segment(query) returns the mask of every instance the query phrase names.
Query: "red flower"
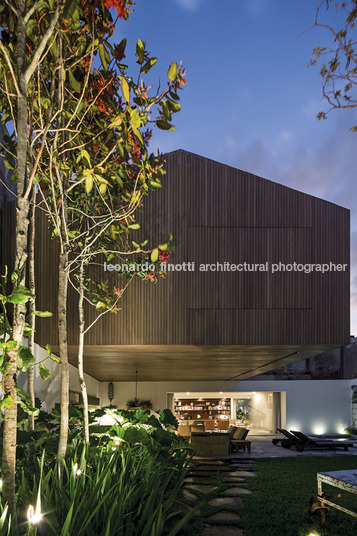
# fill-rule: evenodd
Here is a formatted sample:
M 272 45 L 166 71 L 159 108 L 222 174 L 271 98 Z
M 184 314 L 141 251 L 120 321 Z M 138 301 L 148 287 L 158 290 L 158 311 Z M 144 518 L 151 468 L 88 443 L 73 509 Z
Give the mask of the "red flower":
M 125 14 L 125 5 L 122 0 L 106 0 L 104 5 L 108 8 L 108 9 L 112 7 L 116 9 L 118 14 L 118 17 L 123 18 Z
M 153 272 L 148 272 L 146 275 L 146 280 L 150 281 L 155 283 L 156 281 L 156 279 Z
M 98 100 L 98 106 L 99 110 L 103 113 L 106 112 L 106 108 L 105 104 L 101 101 Z
M 168 251 L 160 251 L 159 254 L 159 259 L 162 263 L 166 263 L 169 264 L 169 260 L 170 252 Z

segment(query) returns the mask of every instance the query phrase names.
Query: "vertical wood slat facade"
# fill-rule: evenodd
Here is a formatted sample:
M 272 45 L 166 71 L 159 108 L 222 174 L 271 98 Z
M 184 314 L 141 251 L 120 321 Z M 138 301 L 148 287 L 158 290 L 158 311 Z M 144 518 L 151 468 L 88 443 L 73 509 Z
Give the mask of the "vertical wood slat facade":
M 151 193 L 145 202 L 141 231 L 131 235 L 134 240 L 141 234 L 153 246 L 165 242 L 168 232 L 172 232 L 176 249 L 171 258 L 172 263 L 195 262 L 195 272 L 175 272 L 153 284 L 134 279 L 122 299 L 120 313 L 105 315 L 86 336 L 85 345 L 231 345 L 346 344 L 349 338 L 349 268 L 344 272 L 315 273 L 213 272 L 198 272 L 198 264 L 228 261 L 234 263 L 292 262 L 349 264 L 349 211 L 344 208 L 253 175 L 184 151 L 176 151 L 166 155 L 166 176 L 161 190 Z M 37 275 L 38 308 L 53 310 L 54 316 L 49 319 L 38 319 L 37 342 L 57 344 L 56 313 L 57 245 L 49 239 L 45 218 L 39 213 L 37 250 L 47 254 L 38 256 Z M 76 293 L 71 289 L 69 305 L 69 345 L 77 344 L 77 323 Z M 121 288 L 123 283 L 115 272 L 107 273 L 110 283 Z M 88 324 L 94 318 L 94 311 L 86 312 Z

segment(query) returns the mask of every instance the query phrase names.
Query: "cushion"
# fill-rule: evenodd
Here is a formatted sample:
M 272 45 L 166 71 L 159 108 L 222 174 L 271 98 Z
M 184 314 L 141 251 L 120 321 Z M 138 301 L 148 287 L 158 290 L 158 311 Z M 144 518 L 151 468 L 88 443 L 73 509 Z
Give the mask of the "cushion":
M 232 438 L 234 434 L 234 433 L 237 429 L 237 426 L 233 425 L 230 425 L 227 432 L 230 438 Z
M 234 440 L 238 440 L 242 439 L 243 436 L 245 431 L 245 428 L 241 427 L 238 427 L 234 433 L 232 439 Z

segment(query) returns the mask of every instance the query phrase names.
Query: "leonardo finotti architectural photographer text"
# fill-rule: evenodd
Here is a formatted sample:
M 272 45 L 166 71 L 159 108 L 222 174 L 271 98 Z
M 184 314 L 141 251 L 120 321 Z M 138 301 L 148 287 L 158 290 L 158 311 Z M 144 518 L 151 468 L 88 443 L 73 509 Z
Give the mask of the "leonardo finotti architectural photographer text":
M 315 272 L 321 273 L 334 272 L 345 272 L 348 268 L 348 264 L 337 264 L 332 262 L 319 264 L 309 263 L 300 263 L 296 262 L 290 263 L 271 263 L 267 262 L 258 264 L 244 262 L 237 264 L 226 262 L 206 263 L 184 262 L 176 264 L 160 263 L 159 270 L 167 272 L 192 272 L 196 271 L 205 272 L 266 272 L 270 273 L 291 272 L 302 272 L 307 274 Z M 152 272 L 157 269 L 156 265 L 152 263 L 134 264 L 112 264 L 104 262 L 104 271 L 131 272 Z

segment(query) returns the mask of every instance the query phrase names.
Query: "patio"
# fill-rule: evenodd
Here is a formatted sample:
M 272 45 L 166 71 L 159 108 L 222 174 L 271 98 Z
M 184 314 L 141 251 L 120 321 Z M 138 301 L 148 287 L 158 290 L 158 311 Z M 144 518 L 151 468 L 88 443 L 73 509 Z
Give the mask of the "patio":
M 337 449 L 333 450 L 307 449 L 302 452 L 298 452 L 294 446 L 289 449 L 283 448 L 280 444 L 276 445 L 272 445 L 272 439 L 279 436 L 279 434 L 265 435 L 249 435 L 248 437 L 251 442 L 251 452 L 239 450 L 239 454 L 235 453 L 227 456 L 215 456 L 215 459 L 228 460 L 263 458 L 292 457 L 306 457 L 326 455 L 340 455 L 357 454 L 357 439 L 354 435 L 350 439 L 355 441 L 353 448 L 350 447 L 348 451 Z M 205 459 L 199 457 L 196 459 Z

